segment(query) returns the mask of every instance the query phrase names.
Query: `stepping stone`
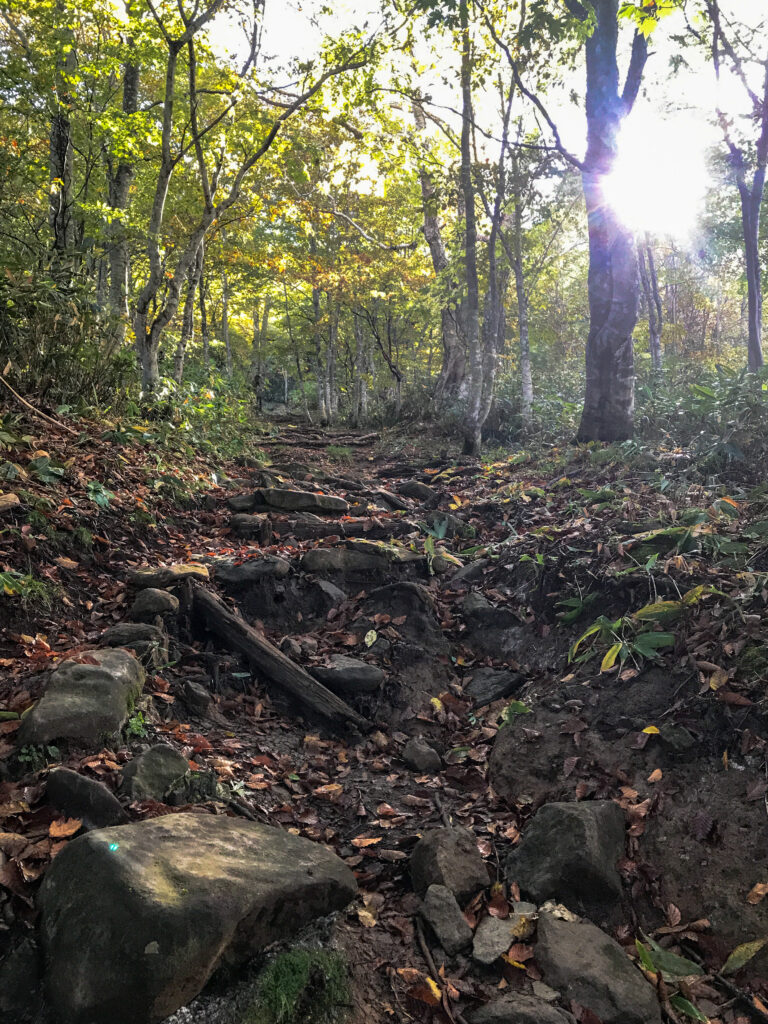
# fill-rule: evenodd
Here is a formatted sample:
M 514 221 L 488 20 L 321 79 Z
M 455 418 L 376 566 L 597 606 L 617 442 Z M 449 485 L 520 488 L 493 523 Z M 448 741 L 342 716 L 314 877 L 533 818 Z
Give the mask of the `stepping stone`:
M 356 894 L 357 886 L 349 868 L 324 846 L 273 827 L 227 817 L 181 812 L 112 829 L 91 832 L 67 844 L 52 862 L 39 893 L 40 935 L 46 967 L 45 991 L 54 1013 L 69 1024 L 157 1024 L 194 998 L 221 964 L 238 967 L 275 941 L 286 941 L 314 919 L 344 908 Z
M 246 586 L 255 584 L 267 578 L 281 579 L 287 576 L 291 569 L 290 563 L 286 559 L 271 555 L 264 555 L 236 563 L 230 560 L 223 560 L 212 563 L 213 574 L 216 580 L 232 586 Z
M 203 565 L 191 564 L 177 564 L 155 568 L 145 567 L 131 572 L 129 576 L 130 581 L 134 587 L 139 588 L 151 587 L 156 588 L 165 588 L 181 583 L 190 578 L 194 579 L 205 580 L 209 578 L 208 569 Z
M 108 628 L 101 636 L 100 643 L 105 646 L 115 648 L 124 648 L 133 650 L 144 666 L 148 668 L 160 669 L 168 663 L 168 638 L 165 632 L 157 626 L 147 623 L 125 622 Z
M 346 542 L 346 548 L 350 551 L 373 555 L 385 563 L 396 564 L 402 564 L 425 561 L 425 557 L 421 554 L 408 548 L 392 544 L 388 544 L 381 541 L 373 541 L 362 539 L 351 539 Z
M 469 1024 L 575 1024 L 575 1018 L 568 1012 L 550 1005 L 542 999 L 520 993 L 516 993 L 493 1001 L 474 1011 L 468 1017 Z
M 46 785 L 46 796 L 50 804 L 59 812 L 68 817 L 81 819 L 86 829 L 101 828 L 125 824 L 130 819 L 113 793 L 103 784 L 67 768 L 59 768 L 49 775 Z
M 442 947 L 449 956 L 453 956 L 472 945 L 472 931 L 463 914 L 452 892 L 444 886 L 432 885 L 427 890 L 421 909 L 421 914 L 432 930 Z
M 242 513 L 233 516 L 230 520 L 231 531 L 241 537 L 258 540 L 261 545 L 268 545 L 272 535 L 272 526 L 271 521 L 267 515 L 253 515 Z
M 230 496 L 227 500 L 227 504 L 232 511 L 236 513 L 249 513 L 254 508 L 255 500 L 253 493 L 239 494 Z
M 349 693 L 367 693 L 375 691 L 379 687 L 386 677 L 384 671 L 377 666 L 346 655 L 331 655 L 330 664 L 325 666 L 317 666 L 312 669 L 312 673 L 317 679 L 331 690 Z
M 347 548 L 338 547 L 312 548 L 304 554 L 300 563 L 302 571 L 314 573 L 351 573 L 380 572 L 386 569 L 388 562 L 377 554 L 351 550 Z
M 255 502 L 272 508 L 290 511 L 305 511 L 327 513 L 331 512 L 346 513 L 349 509 L 349 504 L 343 499 L 336 496 L 305 491 L 276 488 L 265 488 L 255 491 Z
M 572 922 L 561 920 L 548 913 L 542 913 L 539 920 L 535 950 L 536 961 L 542 972 L 545 983 L 557 990 L 566 1003 L 573 1001 L 590 1010 L 605 1024 L 661 1024 L 661 1013 L 655 990 L 631 961 L 619 944 L 594 925 L 586 921 Z
M 104 738 L 119 732 L 144 687 L 145 674 L 140 662 L 125 650 L 92 650 L 81 656 L 88 661 L 67 660 L 53 671 L 45 691 L 39 701 L 23 719 L 17 734 L 18 746 L 45 744 L 57 739 L 80 740 L 86 743 L 103 745 Z
M 421 501 L 426 501 L 437 496 L 438 492 L 436 489 L 422 482 L 413 479 L 403 482 L 398 488 L 399 494 Z
M 176 615 L 179 610 L 180 603 L 177 597 L 164 590 L 156 588 L 146 588 L 138 593 L 129 612 L 129 618 L 134 622 L 153 622 L 157 616 Z
M 460 903 L 464 903 L 489 885 L 488 871 L 477 847 L 473 834 L 462 828 L 438 828 L 427 831 L 415 846 L 410 859 L 410 872 L 414 890 L 422 897 L 430 886 L 435 884 L 444 886 L 451 891 Z
M 187 774 L 190 768 L 187 759 L 168 744 L 156 744 L 126 764 L 122 770 L 122 790 L 133 800 L 142 800 L 151 799 L 162 801 L 175 782 Z

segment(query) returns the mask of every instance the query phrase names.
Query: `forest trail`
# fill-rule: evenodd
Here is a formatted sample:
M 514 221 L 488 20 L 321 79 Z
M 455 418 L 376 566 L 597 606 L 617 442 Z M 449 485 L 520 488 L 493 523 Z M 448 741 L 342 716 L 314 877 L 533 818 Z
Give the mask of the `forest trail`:
M 610 461 L 610 449 L 553 449 L 546 462 L 523 455 L 482 463 L 457 459 L 428 439 L 316 430 L 280 422 L 259 443 L 270 459 L 218 468 L 215 486 L 185 494 L 168 487 L 152 527 L 126 515 L 146 450 L 105 441 L 94 457 L 113 466 L 111 512 L 97 511 L 99 533 L 77 559 L 60 553 L 41 525 L 4 533 L 6 569 L 22 554 L 58 586 L 57 620 L 7 621 L 2 644 L 2 866 L 4 939 L 9 947 L 34 933 L 36 892 L 49 864 L 89 823 L 77 807 L 78 791 L 45 788 L 61 764 L 119 797 L 121 819 L 135 823 L 187 813 L 263 823 L 332 849 L 353 873 L 360 893 L 350 907 L 309 934 L 349 954 L 355 1021 L 644 1021 L 685 1019 L 688 1005 L 721 1024 L 765 1019 L 768 911 L 765 683 L 768 670 L 764 577 L 741 567 L 766 561 L 766 499 L 738 500 L 690 480 L 680 453 L 660 451 Z M 41 709 L 48 667 L 65 659 L 93 666 L 95 646 L 132 650 L 146 666 L 147 680 L 118 740 L 59 743 Z M 47 482 L 29 469 L 19 507 L 10 503 L 3 522 L 48 495 L 47 523 L 65 534 L 64 521 L 82 510 L 86 478 L 71 471 Z M 215 988 L 173 1020 L 237 1024 L 253 978 Z M 600 957 L 607 932 L 636 958 L 635 937 L 645 936 L 643 967 L 658 984 L 661 1003 L 627 958 L 627 985 Z M 125 770 L 159 743 L 178 752 L 159 773 Z M 10 461 L 65 464 L 71 440 L 62 438 L 57 452 L 10 453 Z M 422 837 L 434 832 L 455 845 L 426 854 Z M 445 884 L 423 916 L 420 899 L 435 881 Z M 572 912 L 536 913 L 547 902 Z M 603 928 L 571 921 L 575 912 Z M 539 918 L 539 940 L 525 915 Z

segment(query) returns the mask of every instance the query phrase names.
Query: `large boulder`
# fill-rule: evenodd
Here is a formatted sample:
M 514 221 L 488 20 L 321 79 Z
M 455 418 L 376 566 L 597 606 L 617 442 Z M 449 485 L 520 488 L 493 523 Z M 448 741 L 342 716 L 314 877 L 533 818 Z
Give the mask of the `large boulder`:
M 132 800 L 141 800 L 152 799 L 161 801 L 174 784 L 187 773 L 190 767 L 186 758 L 168 744 L 157 744 L 142 753 L 126 764 L 122 770 L 122 789 Z
M 619 902 L 622 890 L 616 863 L 625 853 L 625 814 L 615 802 L 604 800 L 595 802 L 546 804 L 539 809 L 526 829 L 521 842 L 507 859 L 506 873 L 509 880 L 517 882 L 524 893 L 539 904 L 553 898 L 590 915 Z
M 88 743 L 98 743 L 120 731 L 143 688 L 145 677 L 144 669 L 134 656 L 121 649 L 88 651 L 81 661 L 74 659 L 63 662 L 52 674 L 42 697 L 24 718 L 17 735 L 19 745 L 44 744 L 58 739 L 79 740 Z
M 385 678 L 385 672 L 377 666 L 349 656 L 336 654 L 331 656 L 328 666 L 317 666 L 311 670 L 316 678 L 331 690 L 347 693 L 364 693 L 376 691 Z
M 536 961 L 542 972 L 544 981 L 559 992 L 566 1003 L 574 1001 L 593 1012 L 603 1024 L 661 1024 L 660 1007 L 654 990 L 616 942 L 592 923 L 585 921 L 572 922 L 563 920 L 544 912 L 540 917 L 537 930 Z
M 84 827 L 88 829 L 109 827 L 127 823 L 128 816 L 116 797 L 104 784 L 66 768 L 59 768 L 51 773 L 46 783 L 46 795 L 49 802 L 57 811 L 71 818 L 81 819 Z
M 53 1011 L 69 1024 L 157 1024 L 194 997 L 221 963 L 241 964 L 276 940 L 286 940 L 315 918 L 342 908 L 356 895 L 354 876 L 342 861 L 324 847 L 276 828 L 237 819 L 194 813 L 181 813 L 87 834 L 69 843 L 52 862 L 39 893 L 40 933 L 47 968 L 44 988 Z
M 260 506 L 287 511 L 308 511 L 318 513 L 346 513 L 349 509 L 348 502 L 337 496 L 297 490 L 276 488 L 270 488 L 258 489 L 255 493 L 255 504 Z
M 549 1004 L 542 999 L 520 993 L 515 993 L 493 1001 L 473 1012 L 468 1017 L 470 1024 L 574 1024 L 575 1019 L 570 1013 Z
M 461 902 L 466 902 L 489 884 L 488 872 L 476 844 L 473 834 L 462 828 L 439 828 L 428 831 L 415 846 L 410 858 L 410 873 L 415 891 L 423 897 L 430 885 L 443 885 Z
M 204 565 L 191 563 L 187 564 L 175 564 L 153 568 L 154 567 L 143 567 L 130 573 L 130 582 L 138 589 L 149 587 L 162 589 L 182 583 L 188 579 L 208 579 L 209 575 L 208 570 Z

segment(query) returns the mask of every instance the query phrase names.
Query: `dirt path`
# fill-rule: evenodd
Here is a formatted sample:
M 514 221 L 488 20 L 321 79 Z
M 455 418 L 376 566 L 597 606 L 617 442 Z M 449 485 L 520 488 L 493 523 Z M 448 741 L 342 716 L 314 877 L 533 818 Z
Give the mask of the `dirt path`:
M 5 638 L 8 669 L 3 706 L 13 716 L 38 695 L 43 680 L 28 669 L 46 667 L 51 655 L 93 641 L 107 620 L 122 621 L 135 593 L 128 583 L 131 570 L 181 562 L 207 565 L 210 589 L 297 665 L 327 684 L 369 724 L 356 732 L 332 727 L 236 652 L 196 612 L 189 587 L 178 587 L 183 612 L 159 621 L 170 633 L 170 664 L 159 665 L 123 745 L 100 750 L 26 751 L 27 763 L 15 756 L 15 719 L 5 723 L 8 778 L 3 784 L 3 828 L 18 839 L 1 844 L 9 940 L 34 921 L 34 890 L 53 852 L 43 781 L 55 761 L 116 789 L 119 768 L 153 742 L 170 743 L 192 761 L 197 788 L 174 807 L 154 799 L 128 803 L 128 815 L 138 820 L 188 809 L 265 821 L 331 847 L 356 874 L 361 898 L 335 925 L 330 940 L 346 949 L 354 966 L 355 1021 L 461 1019 L 461 1011 L 503 990 L 524 991 L 540 976 L 533 946 L 497 966 L 482 967 L 463 954 L 450 961 L 437 1004 L 425 988 L 432 938 L 417 931 L 418 905 L 407 867 L 418 838 L 432 827 L 461 826 L 472 832 L 489 871 L 489 888 L 462 909 L 473 927 L 487 915 L 505 918 L 519 892 L 505 865 L 538 808 L 553 801 L 616 800 L 628 820 L 621 898 L 602 923 L 631 951 L 638 930 L 703 963 L 708 974 L 692 994 L 707 1017 L 725 1024 L 762 1017 L 745 992 L 768 998 L 765 951 L 729 982 L 714 980 L 733 947 L 768 935 L 768 903 L 758 895 L 768 881 L 765 746 L 765 594 L 752 570 L 760 558 L 760 508 L 690 488 L 671 499 L 656 483 L 666 467 L 597 466 L 586 458 L 536 466 L 524 459 L 480 467 L 441 457 L 427 459 L 413 441 L 391 458 L 369 436 L 326 437 L 281 424 L 281 443 L 269 444 L 270 465 L 243 467 L 132 551 L 122 543 L 114 561 L 97 553 L 102 581 L 91 627 L 61 625 L 58 645 L 12 625 Z M 751 566 L 724 560 L 724 551 L 752 537 Z M 568 649 L 602 614 L 603 624 L 588 634 L 569 665 Z M 318 493 L 344 501 L 343 510 L 321 508 Z M 17 672 L 20 646 L 28 664 Z M 593 644 L 594 658 L 577 663 Z

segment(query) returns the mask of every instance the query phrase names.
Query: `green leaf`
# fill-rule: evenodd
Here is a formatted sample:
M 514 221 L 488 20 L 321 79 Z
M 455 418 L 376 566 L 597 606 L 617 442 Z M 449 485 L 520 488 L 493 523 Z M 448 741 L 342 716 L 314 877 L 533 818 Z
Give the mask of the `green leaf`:
M 768 937 L 741 944 L 732 951 L 721 971 L 722 975 L 735 974 L 740 970 L 755 956 L 759 953 L 768 942 Z
M 696 963 L 664 949 L 651 938 L 645 938 L 651 948 L 649 952 L 649 958 L 653 965 L 653 972 L 662 974 L 664 980 L 693 976 L 700 976 L 704 974 L 703 969 Z
M 365 635 L 364 640 L 366 647 L 370 647 L 376 642 L 377 638 L 377 632 L 374 630 L 369 630 Z
M 670 1004 L 674 1009 L 692 1019 L 707 1024 L 709 1019 L 695 1006 L 689 1001 L 679 994 L 670 997 Z
M 662 633 L 651 632 L 639 634 L 632 643 L 632 648 L 643 657 L 648 658 L 655 658 L 659 650 L 664 648 L 673 646 L 675 641 L 674 635 L 670 633 Z
M 633 614 L 635 618 L 641 621 L 649 621 L 663 623 L 670 623 L 675 621 L 682 615 L 683 609 L 683 603 L 680 601 L 659 601 L 645 606 Z

